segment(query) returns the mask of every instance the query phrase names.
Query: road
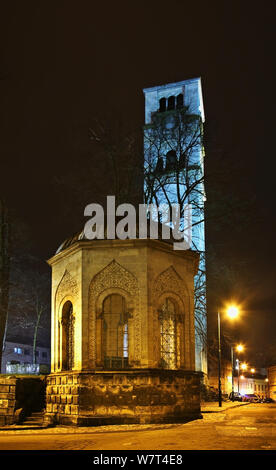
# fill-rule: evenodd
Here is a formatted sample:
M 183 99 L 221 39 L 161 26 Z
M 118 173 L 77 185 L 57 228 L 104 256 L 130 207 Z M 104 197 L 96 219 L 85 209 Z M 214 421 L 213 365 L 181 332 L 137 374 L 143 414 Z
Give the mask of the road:
M 137 425 L 135 431 L 120 431 L 121 427 L 115 427 L 116 431 L 104 432 L 90 428 L 86 431 L 59 429 L 55 428 L 32 432 L 14 431 L 0 431 L 0 450 L 125 450 L 276 450 L 276 404 L 249 404 L 249 405 L 227 410 L 226 412 L 205 414 L 203 419 L 184 424 L 161 426 L 156 425 L 147 430 L 137 430 Z

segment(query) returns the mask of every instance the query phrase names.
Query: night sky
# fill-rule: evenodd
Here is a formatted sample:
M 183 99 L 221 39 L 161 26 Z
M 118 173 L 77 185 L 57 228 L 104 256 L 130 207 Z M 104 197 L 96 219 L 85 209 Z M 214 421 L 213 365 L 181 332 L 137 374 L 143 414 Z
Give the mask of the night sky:
M 0 192 L 7 200 L 10 207 L 29 226 L 33 252 L 43 260 L 48 259 L 64 239 L 83 226 L 84 204 L 74 200 L 74 194 L 55 183 L 64 175 L 83 173 L 89 160 L 91 193 L 95 199 L 99 167 L 89 136 L 89 129 L 93 119 L 106 114 L 116 120 L 119 114 L 138 129 L 143 125 L 144 113 L 143 88 L 200 76 L 202 80 L 204 106 L 210 146 L 226 154 L 226 173 L 227 163 L 238 162 L 240 169 L 239 177 L 229 178 L 224 190 L 246 201 L 255 199 L 252 218 L 244 224 L 240 219 L 241 230 L 225 230 L 218 234 L 211 226 L 207 226 L 207 240 L 218 244 L 234 262 L 243 259 L 247 267 L 244 279 L 240 286 L 239 298 L 244 304 L 246 313 L 241 324 L 241 338 L 253 350 L 275 343 L 276 322 L 275 317 L 276 297 L 275 290 L 275 179 L 274 174 L 275 144 L 275 75 L 273 69 L 273 60 L 275 55 L 274 16 L 269 1 L 254 7 L 253 2 L 239 2 L 133 1 L 46 1 L 11 1 L 1 6 L 0 119 L 0 159 Z M 206 151 L 206 165 L 213 166 L 212 151 Z

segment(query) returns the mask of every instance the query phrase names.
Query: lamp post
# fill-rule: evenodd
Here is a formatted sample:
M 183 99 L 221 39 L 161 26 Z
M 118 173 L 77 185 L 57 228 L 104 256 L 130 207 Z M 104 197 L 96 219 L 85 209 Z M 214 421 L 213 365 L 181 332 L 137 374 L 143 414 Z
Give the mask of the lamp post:
M 239 384 L 240 370 L 239 359 L 237 359 L 237 363 L 238 377 L 238 395 L 239 393 Z
M 220 408 L 222 405 L 222 400 L 221 379 L 221 336 L 220 317 L 220 313 L 218 310 L 218 317 L 217 321 L 218 325 L 218 402 Z M 239 311 L 237 307 L 232 305 L 230 306 L 229 306 L 227 310 L 227 314 L 230 319 L 235 319 L 238 315 Z
M 234 401 L 234 373 L 235 369 L 234 362 L 234 348 L 235 347 L 231 346 L 231 356 L 232 374 L 232 401 Z M 239 344 L 240 345 L 237 345 L 235 349 L 239 352 L 242 352 L 244 348 L 243 349 L 243 345 Z
M 218 399 L 219 407 L 223 406 L 222 405 L 222 401 L 221 384 L 221 350 L 220 331 L 220 314 L 218 311 L 218 394 Z

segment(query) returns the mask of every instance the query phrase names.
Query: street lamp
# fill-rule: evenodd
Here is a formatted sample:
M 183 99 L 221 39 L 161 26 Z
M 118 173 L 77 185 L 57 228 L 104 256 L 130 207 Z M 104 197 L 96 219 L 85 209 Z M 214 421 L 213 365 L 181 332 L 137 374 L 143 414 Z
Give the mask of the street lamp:
M 222 401 L 221 380 L 221 337 L 220 316 L 220 312 L 218 312 L 218 390 L 219 394 L 218 398 L 219 406 L 220 408 L 222 405 Z M 239 311 L 238 307 L 234 305 L 230 305 L 227 309 L 226 312 L 227 316 L 231 319 L 234 319 L 238 317 Z
M 234 401 L 234 348 L 232 345 L 231 348 L 231 355 L 232 373 L 232 401 Z M 236 346 L 236 351 L 241 352 L 244 350 L 244 349 L 243 345 L 240 344 Z

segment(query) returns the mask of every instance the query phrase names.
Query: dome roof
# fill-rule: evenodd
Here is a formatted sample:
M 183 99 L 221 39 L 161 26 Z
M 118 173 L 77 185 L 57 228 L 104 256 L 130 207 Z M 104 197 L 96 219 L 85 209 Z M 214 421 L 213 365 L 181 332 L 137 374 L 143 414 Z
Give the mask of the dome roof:
M 84 230 L 83 230 L 68 238 L 60 245 L 55 254 L 58 254 L 73 245 L 79 241 L 95 242 L 95 243 L 99 240 L 95 238 L 94 240 L 88 239 L 87 239 L 85 235 Z M 155 223 L 156 224 L 158 225 L 158 240 L 162 241 L 169 244 L 173 244 L 176 240 L 173 238 L 171 230 L 170 229 L 171 234 L 169 239 L 166 239 L 162 237 L 162 224 L 153 221 L 153 227 Z M 105 241 L 106 240 L 110 238 L 107 237 L 107 229 L 105 225 L 104 236 Z M 150 232 L 150 222 L 148 219 L 147 224 L 147 233 L 149 234 Z M 137 223 L 136 238 L 137 239 L 139 239 L 139 226 Z M 114 238 L 119 239 L 118 235 Z M 147 238 L 151 238 L 152 237 L 148 236 Z

